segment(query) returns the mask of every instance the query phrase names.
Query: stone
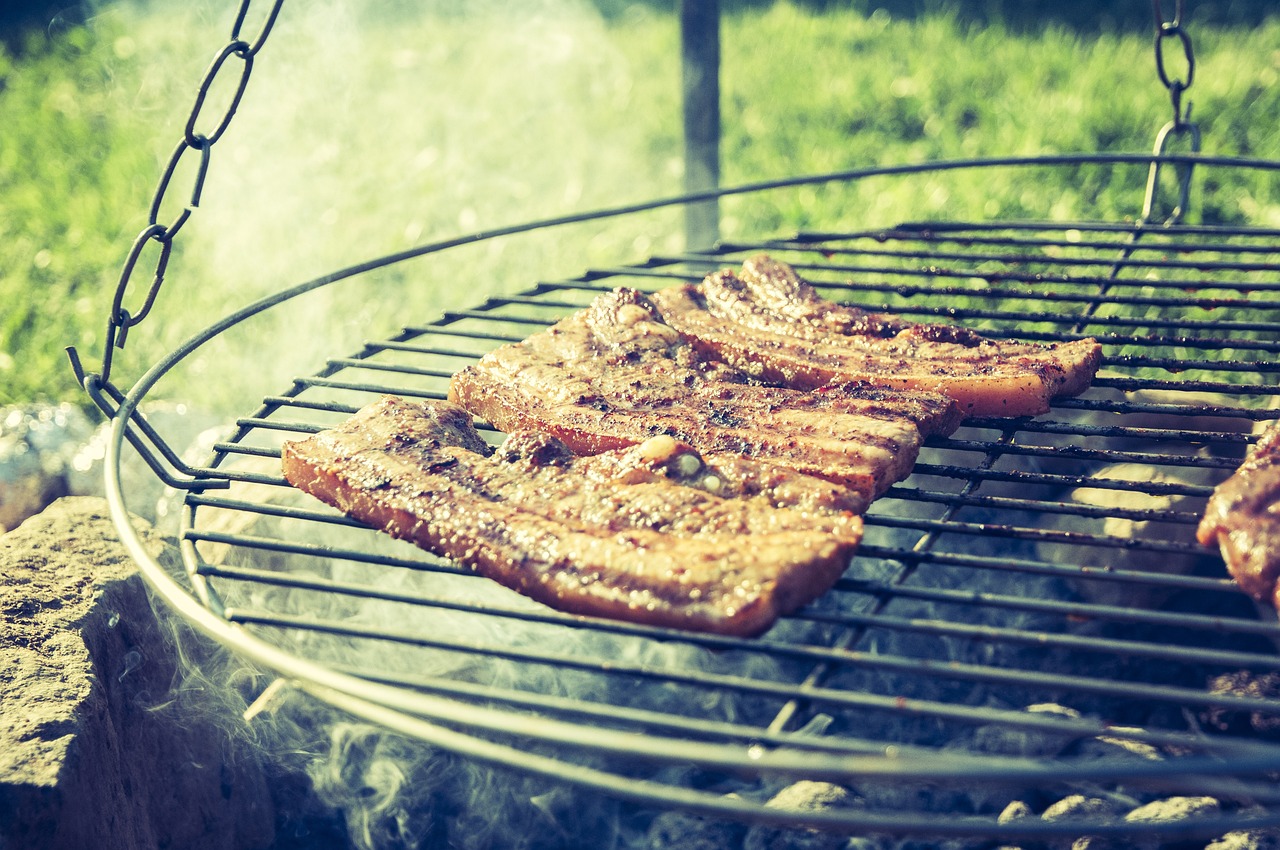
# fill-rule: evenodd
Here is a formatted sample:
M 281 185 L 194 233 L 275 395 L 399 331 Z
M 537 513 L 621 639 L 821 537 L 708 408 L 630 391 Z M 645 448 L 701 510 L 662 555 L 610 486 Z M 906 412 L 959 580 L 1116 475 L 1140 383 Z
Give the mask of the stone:
M 1105 837 L 1093 836 L 1082 836 L 1074 840 L 1070 846 L 1071 850 L 1134 850 L 1130 846 L 1120 841 Z
M 1117 814 L 1114 804 L 1107 799 L 1076 794 L 1063 798 L 1045 809 L 1041 816 L 1044 821 L 1106 820 Z
M 835 809 L 863 807 L 865 803 L 844 787 L 826 782 L 803 780 L 782 789 L 766 802 L 766 807 L 798 812 L 815 812 Z M 846 845 L 849 839 L 847 835 L 822 830 L 758 825 L 749 829 L 743 842 L 743 850 L 838 850 Z
M 1128 823 L 1148 823 L 1157 824 L 1196 818 L 1214 817 L 1220 814 L 1221 805 L 1217 799 L 1205 796 L 1189 797 L 1178 796 L 1160 799 L 1130 811 L 1124 818 Z
M 1221 804 L 1216 798 L 1205 796 L 1187 797 L 1175 796 L 1156 800 L 1134 809 L 1124 816 L 1127 823 L 1156 825 L 1203 818 L 1214 818 L 1221 815 Z M 1166 847 L 1175 846 L 1189 846 L 1187 840 L 1170 844 L 1157 832 L 1139 835 L 1134 842 L 1135 850 L 1161 850 Z M 1195 846 L 1203 846 L 1202 841 Z
M 997 818 L 997 822 L 1002 825 L 1014 823 L 1034 817 L 1033 809 L 1025 802 L 1020 800 L 1014 800 L 1009 803 Z
M 1043 811 L 1041 817 L 1044 821 L 1057 823 L 1080 822 L 1081 828 L 1086 834 L 1067 838 L 1049 840 L 1048 845 L 1053 848 L 1071 848 L 1071 850 L 1114 850 L 1113 844 L 1109 839 L 1087 834 L 1088 826 L 1115 820 L 1119 814 L 1116 803 L 1107 798 L 1080 794 L 1074 794 L 1058 800 Z
M 1227 833 L 1206 845 L 1205 850 L 1280 850 L 1280 827 L 1271 826 L 1261 827 L 1242 827 Z M 1255 805 L 1246 805 L 1235 810 L 1234 815 L 1241 819 L 1267 818 L 1271 813 L 1265 808 Z
M 244 849 L 269 847 L 274 837 L 274 806 L 261 764 L 247 744 L 249 736 L 231 701 L 174 687 L 182 678 L 173 641 L 180 640 L 186 658 L 196 663 L 221 650 L 152 610 L 146 584 L 118 538 L 103 499 L 68 496 L 0 538 L 0 848 L 143 850 L 170 848 Z M 176 552 L 140 520 L 136 525 L 156 558 L 173 558 Z
M 1074 749 L 1073 755 L 1079 760 L 1096 759 L 1135 759 L 1151 761 L 1163 760 L 1163 756 L 1157 747 L 1142 741 L 1126 737 L 1122 734 L 1114 734 L 1082 740 Z M 1114 731 L 1121 733 L 1129 731 L 1122 727 L 1114 727 Z
M 1230 832 L 1207 844 L 1204 850 L 1280 850 L 1280 831 L 1272 829 L 1265 830 L 1241 830 Z

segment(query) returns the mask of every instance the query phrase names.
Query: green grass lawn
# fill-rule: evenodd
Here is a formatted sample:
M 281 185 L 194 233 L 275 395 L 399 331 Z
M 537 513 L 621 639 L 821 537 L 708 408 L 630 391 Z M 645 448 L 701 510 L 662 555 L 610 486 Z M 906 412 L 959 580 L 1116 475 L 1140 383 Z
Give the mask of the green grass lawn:
M 317 4 L 286 9 L 256 65 L 232 128 L 213 150 L 202 203 L 181 233 L 153 315 L 134 329 L 112 375 L 123 386 L 174 344 L 235 306 L 361 260 L 478 229 L 680 193 L 679 40 L 673 16 L 636 10 L 604 18 L 548 2 L 541 17 L 517 20 L 508 13 L 467 17 Z M 1172 111 L 1146 33 L 1081 35 L 1062 27 L 979 27 L 946 13 L 910 20 L 781 4 L 728 12 L 723 23 L 723 179 L 731 184 L 886 163 L 1083 151 L 1146 152 Z M 195 3 L 154 16 L 113 5 L 87 26 L 32 36 L 28 48 L 0 57 L 0 405 L 37 400 L 82 400 L 62 348 L 75 344 L 95 370 L 121 262 L 145 221 L 155 183 L 182 131 L 196 84 L 229 28 L 227 4 Z M 316 294 L 306 318 L 244 332 L 290 335 L 285 369 L 344 351 L 330 336 L 340 326 L 356 338 L 387 322 L 419 320 L 555 275 L 681 249 L 682 230 L 675 210 L 475 246 L 395 272 L 358 295 Z M 1141 181 L 1061 169 L 956 175 L 932 181 L 878 181 L 848 192 L 807 188 L 725 201 L 725 235 L 782 235 L 800 228 L 938 216 L 1125 218 L 1141 208 Z M 1280 18 L 1247 29 L 1199 25 L 1189 20 L 1198 62 L 1189 98 L 1209 152 L 1280 159 Z M 1192 218 L 1280 226 L 1280 196 L 1269 174 L 1236 184 L 1204 186 Z M 126 309 L 140 305 L 151 271 L 142 268 L 125 296 Z M 164 219 L 180 206 L 191 177 L 180 171 Z M 190 366 L 196 377 L 220 366 L 216 348 Z

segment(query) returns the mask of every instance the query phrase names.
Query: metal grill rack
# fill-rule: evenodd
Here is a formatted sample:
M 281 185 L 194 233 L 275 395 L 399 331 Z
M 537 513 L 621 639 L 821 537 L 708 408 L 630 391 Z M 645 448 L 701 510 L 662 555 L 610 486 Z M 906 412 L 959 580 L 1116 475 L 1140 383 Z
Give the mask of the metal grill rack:
M 1214 836 L 1227 829 L 1280 824 L 1280 798 L 1271 779 L 1280 759 L 1271 729 L 1280 713 L 1280 627 L 1235 589 L 1216 554 L 1195 544 L 1193 531 L 1211 487 L 1235 469 L 1260 425 L 1280 415 L 1280 230 L 1245 226 L 1146 226 L 1139 222 L 930 222 L 741 242 L 545 282 L 373 341 L 263 401 L 222 444 L 184 502 L 183 576 L 159 567 L 123 521 L 121 534 L 160 592 L 182 615 L 248 657 L 338 707 L 457 753 L 586 786 L 642 804 L 754 821 L 877 833 L 1007 837 L 1164 831 L 1174 836 Z M 449 563 L 360 526 L 286 486 L 278 471 L 279 442 L 337 423 L 382 393 L 439 399 L 454 371 L 496 346 L 524 338 L 616 286 L 656 289 L 689 281 L 762 250 L 789 262 L 831 298 L 924 321 L 958 321 L 989 336 L 1047 341 L 1097 337 L 1105 349 L 1103 371 L 1091 390 L 1033 419 L 980 419 L 925 447 L 913 474 L 873 504 L 858 557 L 833 591 L 756 640 L 694 634 L 558 614 Z M 861 788 L 1037 788 L 1047 796 L 1088 786 L 1141 794 L 1209 795 L 1222 802 L 1218 813 L 1175 823 L 997 821 L 998 811 L 863 808 L 799 813 L 768 808 L 752 792 L 794 779 L 825 780 Z M 138 401 L 172 365 L 234 323 L 346 275 L 336 275 L 247 308 L 161 362 L 122 401 L 107 475 L 114 512 L 126 515 L 117 464 Z

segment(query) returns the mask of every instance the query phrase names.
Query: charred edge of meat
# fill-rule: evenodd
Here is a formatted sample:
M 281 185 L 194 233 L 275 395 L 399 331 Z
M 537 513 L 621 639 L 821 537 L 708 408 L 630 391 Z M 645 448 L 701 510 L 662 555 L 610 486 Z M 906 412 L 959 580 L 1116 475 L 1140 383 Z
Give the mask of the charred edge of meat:
M 1228 570 L 1242 590 L 1259 601 L 1280 609 L 1280 515 L 1276 512 L 1280 501 L 1280 420 L 1267 428 L 1236 471 L 1214 489 L 1197 530 L 1198 540 L 1205 545 L 1218 545 Z

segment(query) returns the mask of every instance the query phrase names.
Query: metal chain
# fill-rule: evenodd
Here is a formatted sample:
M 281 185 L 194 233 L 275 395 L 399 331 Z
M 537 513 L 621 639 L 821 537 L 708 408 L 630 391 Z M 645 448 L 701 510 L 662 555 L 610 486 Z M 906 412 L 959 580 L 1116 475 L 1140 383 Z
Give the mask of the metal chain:
M 1195 60 L 1190 38 L 1183 26 L 1185 0 L 1177 0 L 1173 17 L 1167 20 L 1161 0 L 1152 0 L 1155 23 L 1155 40 L 1154 45 L 1157 76 L 1169 92 L 1174 116 L 1158 133 L 1154 149 L 1154 156 L 1163 157 L 1169 153 L 1170 142 L 1176 139 L 1186 139 L 1192 154 L 1200 151 L 1200 132 L 1198 126 L 1190 120 L 1191 106 L 1189 102 L 1184 105 L 1183 96 L 1194 80 Z M 1163 220 L 1164 224 L 1175 224 L 1185 215 L 1189 206 L 1192 163 L 1175 164 L 1178 174 L 1178 199 Z M 1149 171 L 1142 217 L 1143 222 L 1151 221 L 1155 217 L 1161 161 L 1157 159 L 1152 161 Z M 1185 61 L 1185 78 L 1170 75 L 1165 63 L 1165 47 L 1167 42 L 1175 39 L 1180 43 Z
M 1195 63 L 1191 40 L 1182 25 L 1185 4 L 1184 0 L 1176 0 L 1176 9 L 1172 19 L 1166 20 L 1161 0 L 1152 0 L 1156 26 L 1155 41 L 1154 45 L 1157 71 L 1159 79 L 1169 92 L 1173 109 L 1173 119 L 1175 126 L 1182 127 L 1190 118 L 1190 106 L 1184 111 L 1182 103 L 1182 95 L 1191 85 L 1194 79 Z M 1178 40 L 1182 48 L 1186 66 L 1185 80 L 1170 76 L 1165 66 L 1164 54 L 1166 41 Z
M 212 148 L 225 133 L 244 95 L 255 59 L 269 37 L 284 0 L 274 0 L 260 29 L 250 42 L 240 35 L 253 0 L 241 0 L 230 34 L 229 42 L 217 52 L 201 80 L 180 139 L 159 179 L 149 207 L 148 222 L 135 239 L 123 265 L 109 315 L 101 372 L 93 378 L 96 384 L 108 384 L 114 348 L 124 348 L 129 330 L 147 317 L 163 283 L 175 237 L 197 207 L 208 171 Z M 179 165 L 188 152 L 194 152 L 199 157 L 187 205 L 166 225 L 159 222 L 160 210 Z M 240 61 L 239 77 L 234 94 L 222 115 L 214 123 L 201 120 L 207 97 L 233 57 Z M 152 279 L 139 307 L 132 311 L 124 305 L 143 251 L 152 243 L 158 246 L 159 255 L 153 268 Z M 74 348 L 67 350 L 78 380 L 84 386 L 88 377 Z M 203 131 L 199 128 L 206 123 L 212 123 L 212 130 Z

